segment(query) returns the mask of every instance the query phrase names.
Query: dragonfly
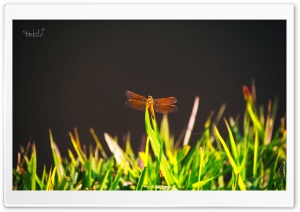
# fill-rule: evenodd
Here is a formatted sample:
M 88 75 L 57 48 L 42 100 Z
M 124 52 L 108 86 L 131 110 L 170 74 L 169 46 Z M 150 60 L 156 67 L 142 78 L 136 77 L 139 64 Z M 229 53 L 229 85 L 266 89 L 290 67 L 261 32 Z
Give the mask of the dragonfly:
M 178 110 L 178 107 L 174 105 L 177 101 L 178 100 L 174 97 L 170 97 L 153 99 L 153 97 L 149 95 L 148 97 L 145 97 L 137 94 L 130 91 L 126 91 L 125 94 L 127 96 L 128 100 L 124 103 L 135 110 L 144 111 L 147 109 L 149 110 L 152 118 L 154 119 L 155 115 L 154 111 L 155 112 L 160 113 L 169 113 L 174 112 Z

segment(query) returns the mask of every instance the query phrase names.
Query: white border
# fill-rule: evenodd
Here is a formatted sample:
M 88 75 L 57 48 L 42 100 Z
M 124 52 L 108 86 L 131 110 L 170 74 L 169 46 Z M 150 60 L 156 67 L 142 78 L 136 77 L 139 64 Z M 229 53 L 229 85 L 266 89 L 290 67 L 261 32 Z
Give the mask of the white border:
M 97 206 L 106 207 L 197 207 L 202 206 L 219 207 L 244 206 L 267 207 L 292 207 L 294 203 L 294 91 L 294 6 L 290 4 L 245 4 L 241 5 L 235 4 L 89 4 L 56 4 L 7 4 L 4 9 L 4 108 L 4 206 L 9 207 L 30 207 L 35 206 L 44 207 L 93 207 Z M 66 19 L 70 20 L 91 19 L 204 19 L 216 20 L 223 19 L 241 20 L 246 19 L 280 19 L 287 20 L 287 132 L 287 191 L 249 191 L 245 192 L 237 191 L 204 191 L 200 192 L 192 191 L 163 192 L 111 191 L 96 192 L 92 191 L 88 192 L 60 191 L 49 192 L 45 191 L 12 191 L 11 187 L 12 177 L 12 22 L 16 19 L 45 19 Z

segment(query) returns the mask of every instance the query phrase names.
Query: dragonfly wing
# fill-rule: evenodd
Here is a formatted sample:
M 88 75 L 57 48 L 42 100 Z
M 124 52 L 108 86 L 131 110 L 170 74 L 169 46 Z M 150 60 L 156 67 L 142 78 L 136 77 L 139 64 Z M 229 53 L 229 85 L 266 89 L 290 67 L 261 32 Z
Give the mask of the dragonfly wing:
M 125 91 L 125 95 L 126 95 L 128 99 L 136 100 L 137 101 L 146 102 L 147 100 L 147 98 L 143 96 L 136 94 L 130 91 Z
M 165 105 L 169 105 L 173 104 L 177 102 L 177 99 L 174 97 L 167 97 L 165 98 L 158 98 L 153 100 L 154 102 L 154 104 Z
M 144 102 L 137 101 L 132 99 L 128 99 L 130 100 L 125 101 L 125 104 L 134 109 L 141 111 L 145 111 L 146 107 L 146 103 Z
M 160 113 L 169 113 L 174 112 L 178 110 L 178 107 L 174 105 L 154 105 L 154 111 Z

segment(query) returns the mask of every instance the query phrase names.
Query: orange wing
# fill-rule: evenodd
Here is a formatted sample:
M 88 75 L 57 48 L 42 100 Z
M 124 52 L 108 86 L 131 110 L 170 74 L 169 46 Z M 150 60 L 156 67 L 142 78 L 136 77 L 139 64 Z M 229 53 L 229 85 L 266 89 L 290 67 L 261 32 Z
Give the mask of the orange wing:
M 154 102 L 154 104 L 169 105 L 173 104 L 177 102 L 177 99 L 174 97 L 168 97 L 164 98 L 158 98 L 153 100 Z
M 128 100 L 127 101 L 126 99 L 125 104 L 134 109 L 141 111 L 145 111 L 146 107 L 146 103 L 144 102 L 138 101 L 131 99 Z
M 143 102 L 147 102 L 147 98 L 143 96 L 136 94 L 130 91 L 125 91 L 125 95 L 126 95 L 128 99 L 130 99 Z
M 178 107 L 174 105 L 158 105 L 154 104 L 154 111 L 160 113 L 169 113 L 174 112 L 178 110 Z

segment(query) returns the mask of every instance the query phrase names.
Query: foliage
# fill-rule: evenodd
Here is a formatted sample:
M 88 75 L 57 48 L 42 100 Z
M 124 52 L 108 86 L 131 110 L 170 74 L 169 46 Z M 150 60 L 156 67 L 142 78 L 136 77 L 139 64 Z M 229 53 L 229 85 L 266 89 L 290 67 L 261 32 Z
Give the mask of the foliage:
M 122 149 L 115 138 L 105 132 L 104 138 L 112 154 L 108 154 L 104 151 L 103 144 L 92 128 L 90 131 L 95 141 L 96 148 L 92 150 L 88 154 L 84 152 L 76 129 L 73 133 L 69 133 L 72 149 L 68 149 L 68 157 L 62 157 L 52 135 L 51 129 L 49 131 L 51 148 L 54 162 L 49 171 L 45 167 L 41 176 L 37 176 L 37 157 L 35 143 L 31 144 L 31 153 L 22 149 L 18 156 L 18 163 L 13 172 L 13 190 L 286 190 L 286 139 L 285 118 L 281 118 L 281 126 L 273 133 L 277 103 L 276 99 L 273 104 L 269 101 L 266 116 L 262 106 L 257 109 L 255 99 L 255 88 L 250 92 L 248 87 L 244 86 L 243 89 L 246 107 L 242 122 L 242 130 L 238 118 L 223 119 L 229 135 L 221 135 L 215 121 L 214 123 L 210 114 L 204 126 L 204 132 L 193 147 L 188 144 L 182 145 L 182 139 L 174 143 L 174 136 L 170 134 L 167 115 L 164 115 L 159 129 L 156 118 L 149 115 L 149 111 L 145 110 L 145 127 L 147 135 L 145 150 L 135 154 L 132 149 L 129 136 L 126 142 L 126 148 Z

